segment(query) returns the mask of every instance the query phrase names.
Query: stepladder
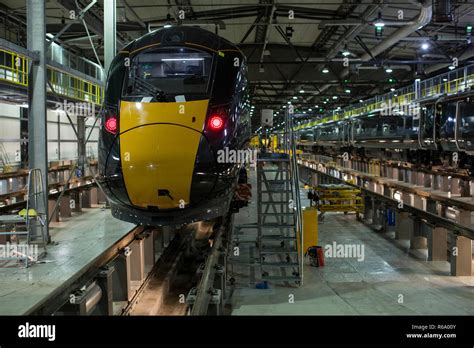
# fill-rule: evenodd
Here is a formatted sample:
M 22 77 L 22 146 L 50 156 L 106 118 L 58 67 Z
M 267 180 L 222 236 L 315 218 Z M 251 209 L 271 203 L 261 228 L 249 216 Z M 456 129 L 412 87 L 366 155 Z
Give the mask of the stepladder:
M 46 228 L 47 224 L 46 203 L 46 190 L 44 189 L 42 173 L 40 169 L 31 169 L 28 174 L 25 199 L 26 208 L 21 210 L 18 214 L 0 215 L 0 235 L 2 243 L 0 243 L 0 260 L 6 262 L 1 265 L 8 265 L 12 262 L 17 262 L 27 267 L 47 253 L 46 245 L 48 241 Z

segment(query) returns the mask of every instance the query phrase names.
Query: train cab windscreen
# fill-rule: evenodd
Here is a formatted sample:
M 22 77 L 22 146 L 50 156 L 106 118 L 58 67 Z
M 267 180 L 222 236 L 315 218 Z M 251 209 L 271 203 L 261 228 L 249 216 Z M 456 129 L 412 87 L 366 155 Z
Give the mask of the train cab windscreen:
M 202 99 L 207 95 L 209 91 L 212 62 L 212 55 L 208 53 L 186 48 L 163 48 L 145 51 L 139 54 L 132 60 L 128 75 L 124 96 L 134 98 L 153 98 L 159 101 L 165 101 L 171 97 L 173 102 L 175 96 L 183 96 L 188 100 Z

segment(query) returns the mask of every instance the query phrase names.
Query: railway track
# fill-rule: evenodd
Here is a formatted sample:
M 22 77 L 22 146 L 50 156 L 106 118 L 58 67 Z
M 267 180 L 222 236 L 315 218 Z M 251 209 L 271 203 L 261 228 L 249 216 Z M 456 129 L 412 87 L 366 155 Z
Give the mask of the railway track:
M 178 235 L 170 244 L 129 303 L 123 311 L 121 315 L 223 315 L 227 296 L 226 287 L 226 262 L 227 242 L 232 223 L 232 218 L 228 216 L 217 228 L 211 240 L 212 245 L 203 257 L 188 254 L 192 236 L 188 235 L 182 238 Z

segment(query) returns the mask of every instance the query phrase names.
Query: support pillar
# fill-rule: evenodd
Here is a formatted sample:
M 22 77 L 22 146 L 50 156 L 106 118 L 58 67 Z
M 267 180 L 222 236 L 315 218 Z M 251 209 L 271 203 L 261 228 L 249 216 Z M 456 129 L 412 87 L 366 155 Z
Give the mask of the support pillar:
M 459 195 L 460 193 L 460 179 L 458 178 L 452 178 L 451 181 L 451 186 L 450 190 L 451 194 L 455 195 Z
M 82 198 L 81 196 L 82 204 L 82 208 L 91 208 L 91 199 L 90 190 L 86 190 L 82 192 Z
M 154 233 L 152 232 L 147 235 L 144 240 L 144 253 L 145 273 L 147 274 L 153 267 L 155 263 L 155 252 Z
M 396 212 L 395 229 L 395 239 L 410 239 L 413 233 L 413 220 L 409 217 L 409 213 L 405 212 Z
M 432 186 L 433 176 L 433 174 L 425 174 L 424 177 L 424 187 L 429 188 Z
M 428 261 L 447 261 L 447 251 L 448 233 L 447 229 L 440 227 L 433 227 L 431 231 L 428 235 Z
M 450 184 L 448 176 L 441 176 L 440 180 L 441 180 L 440 190 L 444 192 L 449 192 L 450 190 Z
M 60 203 L 60 207 L 59 209 L 61 218 L 71 217 L 72 216 L 71 213 L 70 201 L 71 197 L 69 195 L 65 194 L 61 197 Z
M 28 152 L 29 168 L 39 168 L 42 172 L 43 178 L 43 186 L 47 198 L 48 190 L 48 168 L 47 145 L 47 127 L 46 104 L 46 49 L 45 42 L 46 38 L 45 13 L 45 1 L 41 0 L 27 0 L 26 4 L 27 10 L 27 49 L 38 54 L 38 60 L 32 63 L 29 70 L 28 97 L 29 108 L 28 117 Z M 46 216 L 49 216 L 47 203 L 43 200 L 39 200 L 37 211 L 44 212 Z M 48 223 L 45 228 L 48 241 L 50 240 Z M 35 237 L 35 230 L 32 237 Z
M 451 275 L 456 276 L 472 276 L 472 241 L 465 237 L 457 235 L 451 235 L 451 252 L 450 259 L 451 271 Z
M 364 213 L 364 220 L 369 223 L 373 223 L 372 222 L 374 211 L 374 207 L 373 209 L 374 202 L 373 198 L 369 196 L 364 196 L 364 204 L 365 208 Z
M 98 315 L 106 315 L 110 316 L 113 315 L 113 274 L 115 270 L 113 266 L 111 265 L 100 270 L 97 279 L 97 285 L 101 288 L 102 294 L 101 298 L 95 309 L 93 314 Z
M 122 253 L 114 260 L 113 266 L 116 271 L 112 273 L 113 281 L 113 301 L 130 301 L 132 297 L 131 287 L 130 270 L 131 266 L 130 257 L 130 252 Z
M 74 205 L 73 211 L 76 212 L 82 212 L 82 201 L 81 197 L 83 192 L 77 191 L 73 193 Z
M 90 192 L 90 200 L 91 204 L 95 205 L 98 204 L 98 193 L 99 189 L 96 187 L 92 187 L 94 188 L 91 188 L 89 192 Z
M 399 168 L 397 167 L 393 167 L 392 170 L 392 177 L 393 179 L 398 181 L 399 179 Z
M 48 210 L 50 214 L 54 214 L 54 215 L 51 219 L 51 215 L 50 217 L 49 215 L 50 221 L 59 222 L 60 220 L 59 215 L 59 211 L 57 210 L 53 213 L 56 203 L 56 201 L 51 199 L 49 199 L 48 202 Z
M 427 247 L 427 239 L 423 236 L 422 231 L 422 223 L 420 220 L 416 219 L 417 220 L 413 220 L 413 228 L 412 233 L 410 236 L 410 249 L 426 249 Z
M 116 0 L 108 0 L 104 2 L 104 64 L 105 74 L 107 75 L 110 65 L 116 54 Z
M 131 254 L 131 269 L 130 267 L 131 272 L 130 277 L 132 281 L 136 281 L 141 282 L 145 279 L 145 272 L 144 249 L 144 240 L 141 238 L 133 241 L 130 246 Z

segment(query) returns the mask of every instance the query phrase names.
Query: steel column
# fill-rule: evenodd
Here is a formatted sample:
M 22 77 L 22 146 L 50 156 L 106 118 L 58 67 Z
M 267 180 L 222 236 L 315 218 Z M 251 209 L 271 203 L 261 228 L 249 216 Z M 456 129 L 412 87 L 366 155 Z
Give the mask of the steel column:
M 80 175 L 86 175 L 86 164 L 87 166 L 86 159 L 86 118 L 81 115 L 77 115 L 77 129 L 78 151 L 78 167 L 82 174 Z
M 29 108 L 28 117 L 28 149 L 29 169 L 38 168 L 42 171 L 43 179 L 43 186 L 48 193 L 48 169 L 47 146 L 47 129 L 46 100 L 46 65 L 45 60 L 46 56 L 45 21 L 45 2 L 42 0 L 27 0 L 27 49 L 38 54 L 37 59 L 31 65 L 28 89 L 28 104 Z M 36 209 L 44 212 L 48 216 L 48 207 L 41 202 Z M 45 228 L 48 241 L 50 240 L 48 223 Z
M 105 75 L 107 75 L 112 61 L 116 54 L 116 0 L 108 0 L 104 2 L 104 67 Z

